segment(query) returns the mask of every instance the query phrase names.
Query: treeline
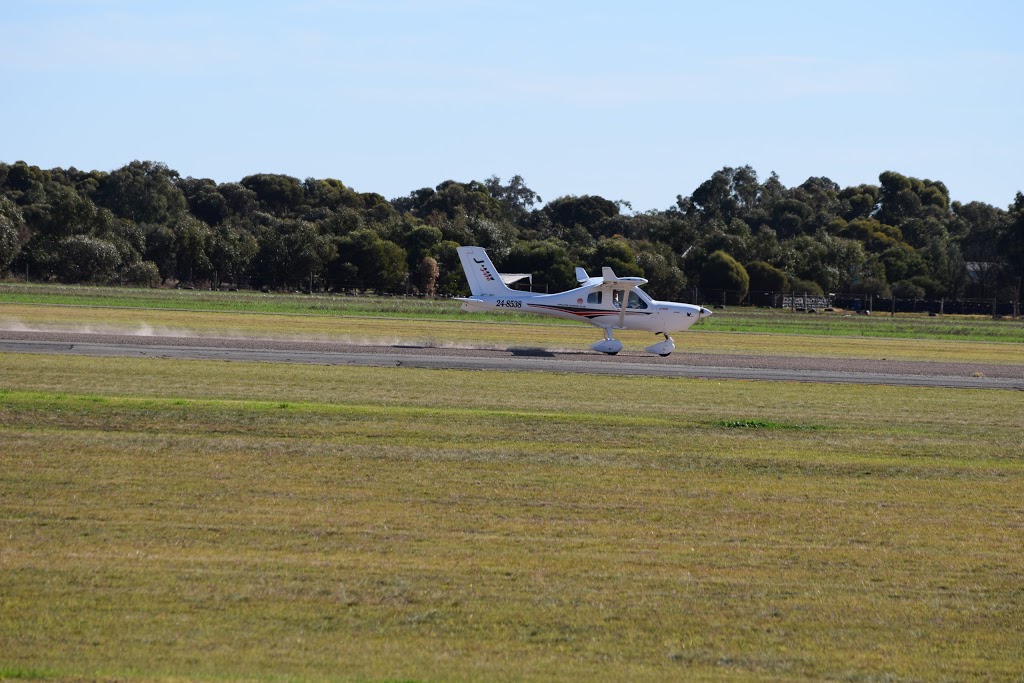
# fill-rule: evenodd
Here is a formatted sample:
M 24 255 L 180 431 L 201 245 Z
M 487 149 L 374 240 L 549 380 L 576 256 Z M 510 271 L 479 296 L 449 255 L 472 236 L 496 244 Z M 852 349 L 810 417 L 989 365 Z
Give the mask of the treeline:
M 145 286 L 176 283 L 210 286 L 235 283 L 278 289 L 407 291 L 446 295 L 466 292 L 455 246 L 472 244 L 486 247 L 501 271 L 533 273 L 535 285 L 557 291 L 575 285 L 574 266 L 612 266 L 618 274 L 647 277 L 650 290 L 662 298 L 684 298 L 693 287 L 725 291 L 736 301 L 749 291 L 848 292 L 905 298 L 982 297 L 1018 302 L 1024 273 L 1024 194 L 1005 210 L 980 202 L 951 202 L 945 184 L 885 171 L 874 184 L 842 188 L 827 178 L 810 178 L 797 187 L 785 188 L 774 173 L 762 182 L 750 166 L 722 169 L 666 210 L 633 213 L 628 203 L 589 195 L 560 197 L 546 203 L 519 178 L 463 182 L 449 181 L 390 200 L 376 193 L 359 193 L 338 180 L 258 173 L 230 183 L 186 177 L 160 163 L 138 160 L 111 172 L 37 168 L 21 162 L 0 164 L 0 274 L 28 272 L 33 279 L 80 283 L 122 282 Z

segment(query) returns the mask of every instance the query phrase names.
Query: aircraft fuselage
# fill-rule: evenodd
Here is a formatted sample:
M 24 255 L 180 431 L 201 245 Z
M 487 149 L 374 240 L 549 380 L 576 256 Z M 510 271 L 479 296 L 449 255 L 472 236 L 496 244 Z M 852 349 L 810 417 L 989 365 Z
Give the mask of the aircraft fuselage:
M 711 313 L 700 306 L 682 303 L 656 301 L 637 288 L 632 288 L 638 302 L 629 297 L 620 327 L 621 299 L 626 297 L 615 298 L 616 289 L 612 287 L 597 288 L 586 286 L 555 294 L 543 295 L 524 292 L 517 292 L 501 295 L 475 295 L 469 300 L 463 301 L 462 310 L 470 312 L 499 311 L 516 311 L 586 322 L 601 328 L 641 330 L 659 334 L 668 334 L 685 331 L 699 319 Z M 600 293 L 600 303 L 593 301 L 595 293 Z

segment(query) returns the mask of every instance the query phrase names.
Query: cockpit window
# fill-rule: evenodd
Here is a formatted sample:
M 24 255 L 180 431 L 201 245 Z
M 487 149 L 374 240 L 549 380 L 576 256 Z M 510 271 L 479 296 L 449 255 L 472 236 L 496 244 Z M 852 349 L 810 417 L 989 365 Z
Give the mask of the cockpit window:
M 628 298 L 627 309 L 646 309 L 648 306 L 646 302 L 638 296 L 635 291 L 631 291 Z
M 636 310 L 640 310 L 648 308 L 647 302 L 638 295 L 636 291 L 630 291 L 627 299 L 627 309 Z M 615 308 L 620 309 L 622 300 L 625 296 L 625 290 L 613 290 L 612 303 Z

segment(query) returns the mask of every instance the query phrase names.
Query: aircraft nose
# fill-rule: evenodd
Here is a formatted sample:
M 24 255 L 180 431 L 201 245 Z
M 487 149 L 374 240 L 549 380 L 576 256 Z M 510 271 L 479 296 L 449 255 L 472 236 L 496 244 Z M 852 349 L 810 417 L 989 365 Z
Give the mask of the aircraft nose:
M 700 307 L 699 317 L 702 318 L 708 317 L 712 315 L 712 311 L 707 309 L 703 307 Z

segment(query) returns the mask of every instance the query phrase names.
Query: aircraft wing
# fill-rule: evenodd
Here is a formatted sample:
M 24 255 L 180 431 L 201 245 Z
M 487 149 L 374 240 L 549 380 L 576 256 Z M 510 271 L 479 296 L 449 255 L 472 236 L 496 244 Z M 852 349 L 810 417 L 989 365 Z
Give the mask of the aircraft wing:
M 596 287 L 604 285 L 621 287 L 627 289 L 639 286 L 648 283 L 647 279 L 636 277 L 618 277 L 610 267 L 604 267 L 602 270 L 602 275 L 594 277 L 588 276 L 584 268 L 576 267 L 576 277 L 581 287 Z
M 625 288 L 632 288 L 646 284 L 648 280 L 644 278 L 636 277 L 617 277 L 611 267 L 605 266 L 602 270 L 602 282 L 604 285 L 619 286 Z

